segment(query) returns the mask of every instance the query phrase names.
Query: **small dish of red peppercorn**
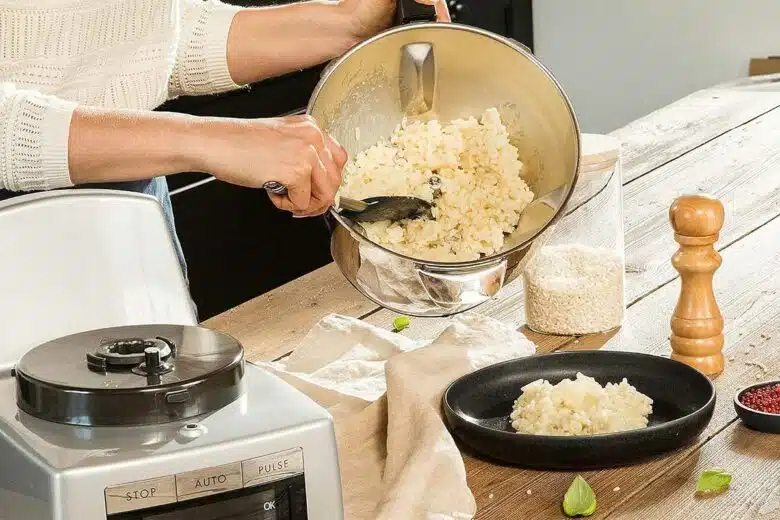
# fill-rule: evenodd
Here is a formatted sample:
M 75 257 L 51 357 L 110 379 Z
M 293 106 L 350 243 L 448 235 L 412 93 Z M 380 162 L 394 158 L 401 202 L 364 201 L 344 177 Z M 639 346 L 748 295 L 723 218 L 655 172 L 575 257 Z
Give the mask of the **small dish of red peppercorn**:
M 743 388 L 737 392 L 734 401 L 734 405 L 738 416 L 746 426 L 752 429 L 768 433 L 780 433 L 780 381 L 767 381 Z

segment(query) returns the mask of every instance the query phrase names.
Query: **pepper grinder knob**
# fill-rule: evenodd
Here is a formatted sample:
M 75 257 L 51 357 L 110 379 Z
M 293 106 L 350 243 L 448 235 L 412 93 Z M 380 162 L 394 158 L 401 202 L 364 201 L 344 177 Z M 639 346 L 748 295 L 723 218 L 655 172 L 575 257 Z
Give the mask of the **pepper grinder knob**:
M 675 233 L 675 241 L 681 246 L 672 258 L 672 264 L 679 273 L 681 280 L 680 296 L 671 321 L 671 336 L 672 358 L 687 364 L 710 376 L 720 374 L 724 368 L 724 357 L 722 351 L 724 343 L 723 330 L 723 320 L 713 290 L 713 276 L 723 261 L 714 247 L 724 223 L 725 213 L 722 203 L 714 197 L 706 195 L 681 196 L 672 205 L 668 214 Z

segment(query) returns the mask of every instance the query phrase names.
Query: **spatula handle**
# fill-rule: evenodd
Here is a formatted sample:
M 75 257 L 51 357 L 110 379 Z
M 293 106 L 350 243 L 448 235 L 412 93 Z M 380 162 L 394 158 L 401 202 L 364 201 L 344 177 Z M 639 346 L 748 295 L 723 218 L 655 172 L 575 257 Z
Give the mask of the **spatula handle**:
M 365 210 L 368 206 L 368 204 L 362 201 L 357 200 L 344 197 L 341 197 L 339 207 L 348 211 L 361 212 Z M 288 191 L 286 187 L 279 183 L 274 181 L 264 183 L 263 188 L 269 192 L 278 195 L 286 195 Z
M 288 191 L 286 187 L 279 183 L 274 181 L 270 181 L 263 184 L 263 188 L 271 193 L 278 195 L 286 195 Z

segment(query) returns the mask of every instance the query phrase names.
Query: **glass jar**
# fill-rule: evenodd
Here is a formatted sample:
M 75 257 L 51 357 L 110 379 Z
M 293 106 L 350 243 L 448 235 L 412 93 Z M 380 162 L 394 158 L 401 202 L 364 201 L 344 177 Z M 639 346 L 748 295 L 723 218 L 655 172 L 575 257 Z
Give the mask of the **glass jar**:
M 619 141 L 612 137 L 603 135 L 583 134 L 581 140 L 582 155 L 577 185 L 562 217 L 524 272 L 526 326 L 537 332 L 558 335 L 579 335 L 611 331 L 621 326 L 625 312 L 625 257 L 623 211 L 623 183 Z

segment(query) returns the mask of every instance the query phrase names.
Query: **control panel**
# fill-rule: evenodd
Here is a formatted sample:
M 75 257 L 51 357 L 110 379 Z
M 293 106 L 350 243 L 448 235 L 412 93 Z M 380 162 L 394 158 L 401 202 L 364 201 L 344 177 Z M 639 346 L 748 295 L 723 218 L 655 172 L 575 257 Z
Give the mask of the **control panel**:
M 222 519 L 303 520 L 307 519 L 303 453 L 300 447 L 286 451 L 218 466 L 117 485 L 105 489 L 107 520 L 218 520 Z

